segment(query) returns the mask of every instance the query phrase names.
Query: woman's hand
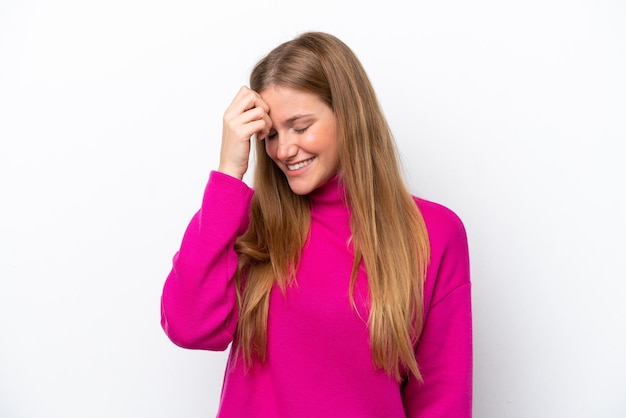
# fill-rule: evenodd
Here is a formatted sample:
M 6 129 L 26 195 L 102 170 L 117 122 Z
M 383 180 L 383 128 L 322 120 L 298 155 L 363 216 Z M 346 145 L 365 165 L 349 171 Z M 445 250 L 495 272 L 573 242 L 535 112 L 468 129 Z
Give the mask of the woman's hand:
M 239 91 L 224 114 L 220 160 L 218 171 L 237 178 L 241 180 L 248 169 L 249 157 L 251 145 L 250 140 L 255 133 L 258 139 L 264 139 L 269 133 L 272 125 L 269 115 L 269 106 L 264 102 L 259 94 L 244 85 Z

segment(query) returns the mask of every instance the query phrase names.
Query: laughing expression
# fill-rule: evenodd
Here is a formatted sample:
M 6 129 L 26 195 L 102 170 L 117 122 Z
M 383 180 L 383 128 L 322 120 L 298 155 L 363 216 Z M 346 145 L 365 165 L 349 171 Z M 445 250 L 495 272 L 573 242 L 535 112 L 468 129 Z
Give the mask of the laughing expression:
M 321 186 L 337 173 L 339 163 L 337 133 L 337 120 L 331 108 L 315 94 L 305 91 L 283 86 L 271 86 L 259 93 L 270 109 L 269 115 L 272 122 L 272 128 L 265 140 L 266 153 L 284 173 L 293 192 L 299 195 L 306 195 Z

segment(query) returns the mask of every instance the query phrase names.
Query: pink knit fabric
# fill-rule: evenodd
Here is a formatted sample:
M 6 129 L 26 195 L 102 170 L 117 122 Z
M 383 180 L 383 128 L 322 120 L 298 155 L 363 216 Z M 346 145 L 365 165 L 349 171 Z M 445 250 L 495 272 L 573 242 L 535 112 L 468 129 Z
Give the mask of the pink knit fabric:
M 257 362 L 246 372 L 241 361 L 231 354 L 225 375 L 218 417 L 357 418 L 381 417 L 462 418 L 471 417 L 472 383 L 472 332 L 469 263 L 466 234 L 460 219 L 449 209 L 432 202 L 416 199 L 427 225 L 432 254 L 425 284 L 425 324 L 421 338 L 415 349 L 417 361 L 424 378 L 423 384 L 411 377 L 401 384 L 373 365 L 367 325 L 368 309 L 367 277 L 363 268 L 359 273 L 355 293 L 358 314 L 351 305 L 348 292 L 353 255 L 350 244 L 349 210 L 341 198 L 341 189 L 336 178 L 311 194 L 311 228 L 297 275 L 297 283 L 289 286 L 285 297 L 277 287 L 271 292 L 268 325 L 267 359 L 265 363 Z M 237 312 L 233 276 L 238 262 L 233 247 L 235 240 L 247 227 L 249 204 L 254 191 L 239 180 L 217 172 L 212 172 L 205 193 L 201 209 L 192 219 L 186 231 L 163 290 L 161 311 L 163 328 L 171 340 L 179 346 L 192 349 L 225 350 L 232 343 L 237 323 Z

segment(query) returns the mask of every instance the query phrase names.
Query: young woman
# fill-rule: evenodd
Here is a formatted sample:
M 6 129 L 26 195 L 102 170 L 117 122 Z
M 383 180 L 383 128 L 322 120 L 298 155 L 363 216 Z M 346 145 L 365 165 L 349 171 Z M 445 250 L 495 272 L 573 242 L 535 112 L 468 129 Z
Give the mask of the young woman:
M 211 172 L 200 209 L 189 224 L 162 292 L 162 328 L 176 345 L 191 349 L 224 350 L 231 346 L 218 416 L 229 417 L 378 417 L 463 418 L 471 416 L 472 360 L 471 308 L 468 249 L 464 227 L 458 217 L 444 206 L 410 195 L 401 177 L 392 135 L 366 74 L 354 53 L 341 41 L 328 33 L 305 33 L 271 51 L 252 71 L 249 88 L 243 86 L 225 112 L 219 170 Z M 248 167 L 251 142 L 255 142 L 256 156 L 253 190 L 241 181 Z

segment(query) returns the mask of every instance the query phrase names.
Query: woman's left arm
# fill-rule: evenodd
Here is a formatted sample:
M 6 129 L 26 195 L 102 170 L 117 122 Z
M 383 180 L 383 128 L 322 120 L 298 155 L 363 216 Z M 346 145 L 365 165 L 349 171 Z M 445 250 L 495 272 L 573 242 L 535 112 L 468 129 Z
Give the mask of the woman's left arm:
M 407 418 L 433 418 L 470 418 L 472 414 L 472 371 L 473 367 L 471 293 L 469 255 L 466 232 L 460 219 L 450 210 L 442 206 L 429 202 L 422 202 L 420 206 L 426 222 L 431 244 L 431 259 L 424 289 L 424 327 L 416 348 L 417 363 L 423 378 L 423 383 L 411 377 L 404 387 L 402 395 Z

